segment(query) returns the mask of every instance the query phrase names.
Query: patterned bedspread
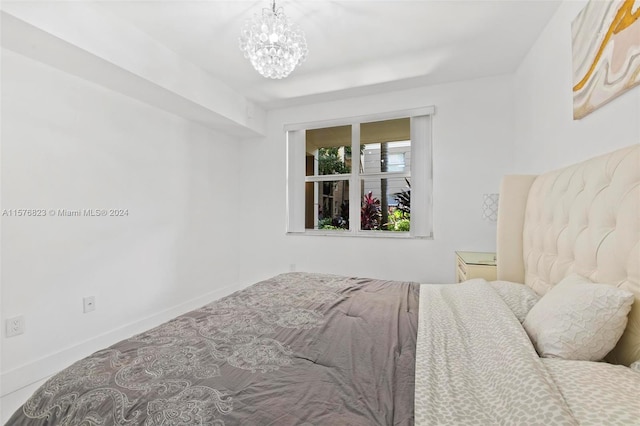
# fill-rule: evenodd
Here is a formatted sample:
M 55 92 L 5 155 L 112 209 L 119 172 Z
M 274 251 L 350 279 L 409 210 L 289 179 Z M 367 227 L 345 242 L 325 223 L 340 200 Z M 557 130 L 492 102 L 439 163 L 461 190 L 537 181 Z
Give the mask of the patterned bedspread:
M 608 426 L 621 425 L 625 426 L 634 425 L 640 425 L 640 372 L 636 372 L 625 366 L 609 364 L 604 362 L 581 361 L 546 358 L 542 360 L 545 366 L 550 373 L 568 405 L 581 426 L 600 426 L 604 424 Z
M 489 284 L 480 279 L 457 285 L 431 285 L 291 272 L 266 280 L 83 359 L 48 380 L 7 423 L 11 426 L 32 425 L 92 426 L 97 425 L 193 426 L 202 425 L 367 425 L 510 425 L 637 424 L 640 414 L 638 394 L 640 375 L 629 368 L 605 364 L 539 359 L 518 320 Z
M 460 285 L 420 285 L 419 326 L 417 348 L 415 403 L 415 425 L 578 425 L 549 372 L 535 351 L 519 321 L 489 284 L 483 280 L 473 280 Z
M 76 363 L 48 380 L 9 421 L 8 425 L 213 425 L 408 425 L 413 424 L 414 373 L 419 289 L 417 284 L 299 273 L 289 273 L 269 279 L 98 352 Z

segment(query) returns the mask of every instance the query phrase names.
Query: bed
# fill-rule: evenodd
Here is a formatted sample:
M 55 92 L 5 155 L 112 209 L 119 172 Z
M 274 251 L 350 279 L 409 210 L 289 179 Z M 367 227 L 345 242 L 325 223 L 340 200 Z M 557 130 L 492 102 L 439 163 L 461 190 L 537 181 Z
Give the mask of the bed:
M 298 272 L 275 276 L 91 355 L 50 378 L 10 419 L 8 425 L 267 425 L 560 424 L 640 424 L 640 371 L 634 371 L 640 354 L 640 145 L 636 145 L 540 176 L 507 176 L 502 182 L 498 229 L 498 281 L 471 280 L 461 284 L 424 284 Z M 557 336 L 576 326 L 596 304 L 599 309 L 589 320 L 602 321 L 606 313 L 600 301 L 613 304 L 611 318 L 590 338 L 583 328 L 568 342 Z M 561 326 L 550 330 L 549 324 L 557 320 Z

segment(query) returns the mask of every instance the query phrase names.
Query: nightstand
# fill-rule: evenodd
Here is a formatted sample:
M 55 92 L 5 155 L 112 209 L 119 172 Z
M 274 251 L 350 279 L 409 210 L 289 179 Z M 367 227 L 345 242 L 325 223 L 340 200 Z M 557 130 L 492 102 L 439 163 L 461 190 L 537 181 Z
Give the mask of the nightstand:
M 496 253 L 482 252 L 472 252 L 456 251 L 456 279 L 458 283 L 475 278 L 483 278 L 488 281 L 495 281 L 497 276 L 496 259 Z

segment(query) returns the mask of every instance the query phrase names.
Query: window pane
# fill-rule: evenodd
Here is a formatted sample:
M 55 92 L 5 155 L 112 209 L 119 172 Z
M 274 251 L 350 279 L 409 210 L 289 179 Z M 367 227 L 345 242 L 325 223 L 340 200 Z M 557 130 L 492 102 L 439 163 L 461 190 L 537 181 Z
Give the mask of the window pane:
M 351 140 L 352 134 L 351 125 L 341 126 L 328 128 L 314 129 L 306 131 L 306 176 L 328 175 L 335 174 L 347 174 L 351 172 L 352 155 L 351 152 Z
M 410 120 L 407 118 L 365 123 L 361 124 L 361 172 L 364 174 L 370 173 L 391 172 L 410 172 L 411 147 L 410 134 Z
M 381 179 L 365 178 L 361 180 L 361 230 L 380 230 L 387 231 L 408 232 L 410 227 L 410 180 L 403 178 L 395 178 Z
M 339 180 L 337 181 L 313 182 L 305 182 L 305 229 L 323 229 L 327 230 L 336 229 L 349 229 L 349 180 Z

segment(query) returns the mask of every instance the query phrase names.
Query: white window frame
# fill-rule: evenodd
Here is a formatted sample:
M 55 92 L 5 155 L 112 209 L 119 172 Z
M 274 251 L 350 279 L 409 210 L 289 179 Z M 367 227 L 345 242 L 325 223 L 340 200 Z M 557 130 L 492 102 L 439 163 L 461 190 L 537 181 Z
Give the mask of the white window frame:
M 374 114 L 362 116 L 284 125 L 287 148 L 287 234 L 296 235 L 347 236 L 394 238 L 433 238 L 432 205 L 433 178 L 432 169 L 432 117 L 435 113 L 435 106 Z M 352 132 L 351 145 L 353 153 L 360 152 L 360 125 L 364 123 L 402 118 L 410 117 L 410 128 L 411 148 L 410 173 L 400 172 L 368 173 L 364 176 L 368 178 L 383 177 L 396 177 L 411 176 L 411 224 L 409 232 L 403 232 L 368 230 L 360 230 L 361 194 L 356 189 L 360 187 L 361 176 L 359 167 L 353 167 L 348 179 L 350 188 L 349 218 L 350 230 L 329 230 L 305 229 L 305 182 L 343 180 L 348 175 L 332 175 L 307 177 L 305 158 L 306 145 L 305 140 L 306 130 L 351 125 Z

